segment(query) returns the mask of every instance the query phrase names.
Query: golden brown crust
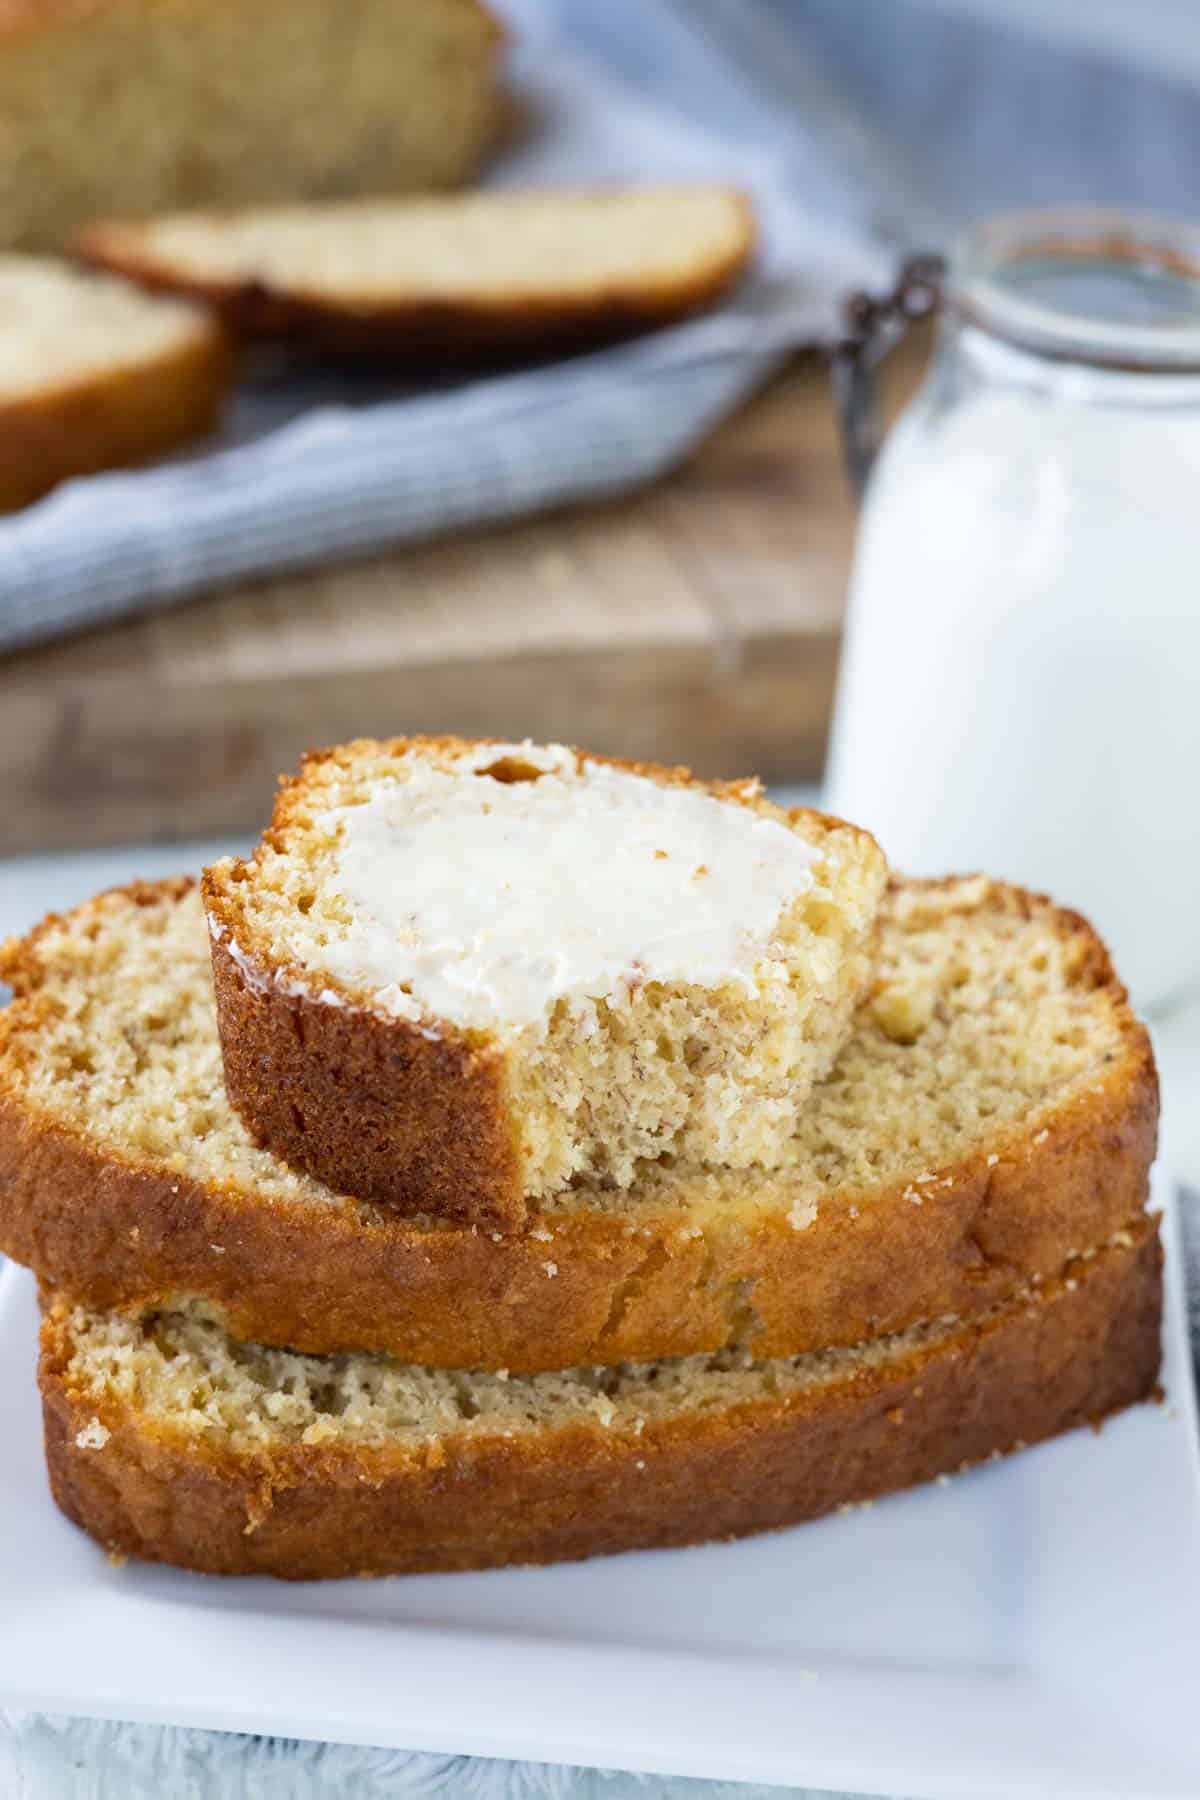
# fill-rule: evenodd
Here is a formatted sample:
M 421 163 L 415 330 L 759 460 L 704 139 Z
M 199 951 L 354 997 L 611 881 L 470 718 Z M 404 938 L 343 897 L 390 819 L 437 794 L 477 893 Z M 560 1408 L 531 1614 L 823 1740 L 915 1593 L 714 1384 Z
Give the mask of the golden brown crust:
M 1129 1248 L 1108 1250 L 1072 1268 L 1064 1280 L 883 1367 L 868 1367 L 827 1387 L 647 1421 L 641 1434 L 606 1429 L 593 1420 L 523 1439 L 481 1435 L 369 1450 L 302 1448 L 238 1457 L 186 1439 L 129 1408 L 74 1392 L 65 1375 L 72 1344 L 65 1314 L 50 1312 L 44 1326 L 40 1372 L 51 1488 L 59 1507 L 109 1551 L 216 1573 L 312 1578 L 462 1569 L 552 1561 L 725 1538 L 791 1525 L 1107 1416 L 1153 1393 L 1159 1365 L 1161 1253 L 1155 1228 L 1144 1221 Z M 94 1419 L 110 1434 L 101 1448 L 86 1447 Z
M 507 1101 L 505 1057 L 489 1038 L 443 1024 L 434 1038 L 414 1023 L 368 1009 L 335 978 L 298 968 L 261 969 L 241 927 L 236 893 L 262 856 L 262 846 L 248 861 L 206 871 L 201 887 L 212 933 L 213 977 L 228 1099 L 258 1143 L 332 1188 L 410 1216 L 425 1215 L 505 1233 L 518 1229 L 530 1214 L 523 1188 L 517 1124 Z M 282 852 L 311 774 L 326 763 L 350 767 L 359 751 L 446 753 L 463 751 L 498 740 L 411 737 L 377 744 L 365 739 L 306 755 L 298 774 L 283 779 L 263 845 Z M 690 770 L 588 754 L 587 758 L 669 786 L 693 785 L 726 800 L 793 818 L 762 798 L 755 782 L 699 781 Z M 344 1005 L 328 1005 L 315 996 L 326 988 L 341 996 Z
M 0 404 L 0 512 L 30 504 L 67 478 L 145 460 L 213 429 L 233 377 L 233 355 L 219 329 L 200 320 L 191 340 L 152 358 L 116 367 L 102 375 L 71 382 L 25 399 Z
M 273 340 L 340 355 L 382 357 L 390 361 L 451 364 L 528 354 L 549 355 L 612 342 L 682 320 L 714 305 L 740 278 L 754 255 L 757 238 L 756 216 L 747 197 L 735 194 L 741 233 L 735 246 L 676 281 L 614 283 L 584 294 L 548 289 L 544 295 L 417 298 L 398 293 L 388 301 L 340 302 L 295 288 L 274 287 L 267 281 L 199 281 L 156 257 L 137 229 L 119 222 L 98 222 L 82 235 L 77 251 L 90 265 L 123 275 L 151 291 L 185 296 L 212 307 L 235 337 Z
M 212 961 L 227 1097 L 260 1144 L 320 1179 L 410 1215 L 423 1213 L 501 1231 L 515 1230 L 527 1216 L 513 1122 L 505 1101 L 505 1064 L 500 1051 L 453 1030 L 430 1039 L 410 1022 L 333 1005 L 250 981 L 227 944 L 213 940 Z

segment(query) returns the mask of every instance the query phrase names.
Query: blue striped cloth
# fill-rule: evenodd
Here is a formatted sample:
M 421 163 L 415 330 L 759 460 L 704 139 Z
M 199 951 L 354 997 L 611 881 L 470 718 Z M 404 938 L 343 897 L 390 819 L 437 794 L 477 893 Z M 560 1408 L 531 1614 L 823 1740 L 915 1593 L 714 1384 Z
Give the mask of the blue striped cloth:
M 770 371 L 791 342 L 813 329 L 804 300 L 761 283 L 731 312 L 623 349 L 426 398 L 362 406 L 324 405 L 263 437 L 189 462 L 78 480 L 0 527 L 0 648 L 27 643 L 258 575 L 336 563 L 402 542 L 629 490 L 664 472 Z
M 370 555 L 405 542 L 633 489 L 675 465 L 795 347 L 830 334 L 841 292 L 885 277 L 898 247 L 933 246 L 976 211 L 1073 197 L 1188 210 L 1200 127 L 1200 42 L 1178 0 L 1151 0 L 1134 15 L 1111 0 L 1083 10 L 1061 0 L 681 0 L 500 0 L 521 47 L 513 73 L 541 127 L 494 172 L 499 183 L 565 183 L 645 177 L 738 179 L 754 193 L 766 228 L 763 278 L 717 315 L 616 351 L 456 388 L 399 392 L 385 380 L 261 379 L 244 385 L 223 439 L 168 467 L 84 478 L 0 523 L 0 652 L 241 581 Z M 1105 45 L 1107 35 L 1138 54 L 1119 62 Z

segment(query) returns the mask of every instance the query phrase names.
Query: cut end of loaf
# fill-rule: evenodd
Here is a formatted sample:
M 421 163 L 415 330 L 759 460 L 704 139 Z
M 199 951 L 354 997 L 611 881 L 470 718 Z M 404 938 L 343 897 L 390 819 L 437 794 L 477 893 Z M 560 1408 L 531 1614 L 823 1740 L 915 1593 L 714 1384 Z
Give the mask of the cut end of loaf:
M 190 0 L 2 0 L 0 24 L 0 243 L 17 248 L 62 249 L 99 216 L 145 218 L 173 209 L 424 191 L 456 186 L 473 175 L 496 136 L 499 106 L 497 79 L 502 33 L 493 17 L 474 0 L 364 0 L 350 9 L 326 0 Z

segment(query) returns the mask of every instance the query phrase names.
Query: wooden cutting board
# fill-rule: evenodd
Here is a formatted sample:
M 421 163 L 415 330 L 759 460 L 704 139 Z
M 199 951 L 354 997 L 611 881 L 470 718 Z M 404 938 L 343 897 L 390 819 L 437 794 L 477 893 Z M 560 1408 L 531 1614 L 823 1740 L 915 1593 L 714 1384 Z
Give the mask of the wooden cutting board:
M 268 813 L 277 773 L 292 766 L 303 748 L 361 734 L 443 731 L 570 740 L 617 754 L 687 762 L 706 775 L 756 771 L 773 782 L 812 778 L 821 766 L 831 704 L 854 513 L 840 464 L 826 374 L 816 357 L 804 357 L 722 429 L 682 471 L 636 499 L 398 552 L 367 564 L 255 585 L 0 660 L 0 753 L 6 773 L 0 816 L 0 849 L 7 852 L 257 830 Z

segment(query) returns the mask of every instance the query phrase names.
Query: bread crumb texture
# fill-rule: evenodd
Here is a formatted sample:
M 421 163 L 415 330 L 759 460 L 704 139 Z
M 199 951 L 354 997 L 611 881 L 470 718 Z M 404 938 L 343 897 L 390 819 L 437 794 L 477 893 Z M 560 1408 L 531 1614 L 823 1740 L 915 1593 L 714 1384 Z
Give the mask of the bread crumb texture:
M 155 363 L 213 339 L 213 328 L 204 310 L 182 300 L 148 295 L 116 278 L 81 270 L 48 258 L 0 254 L 0 407 L 118 375 L 124 368 Z

